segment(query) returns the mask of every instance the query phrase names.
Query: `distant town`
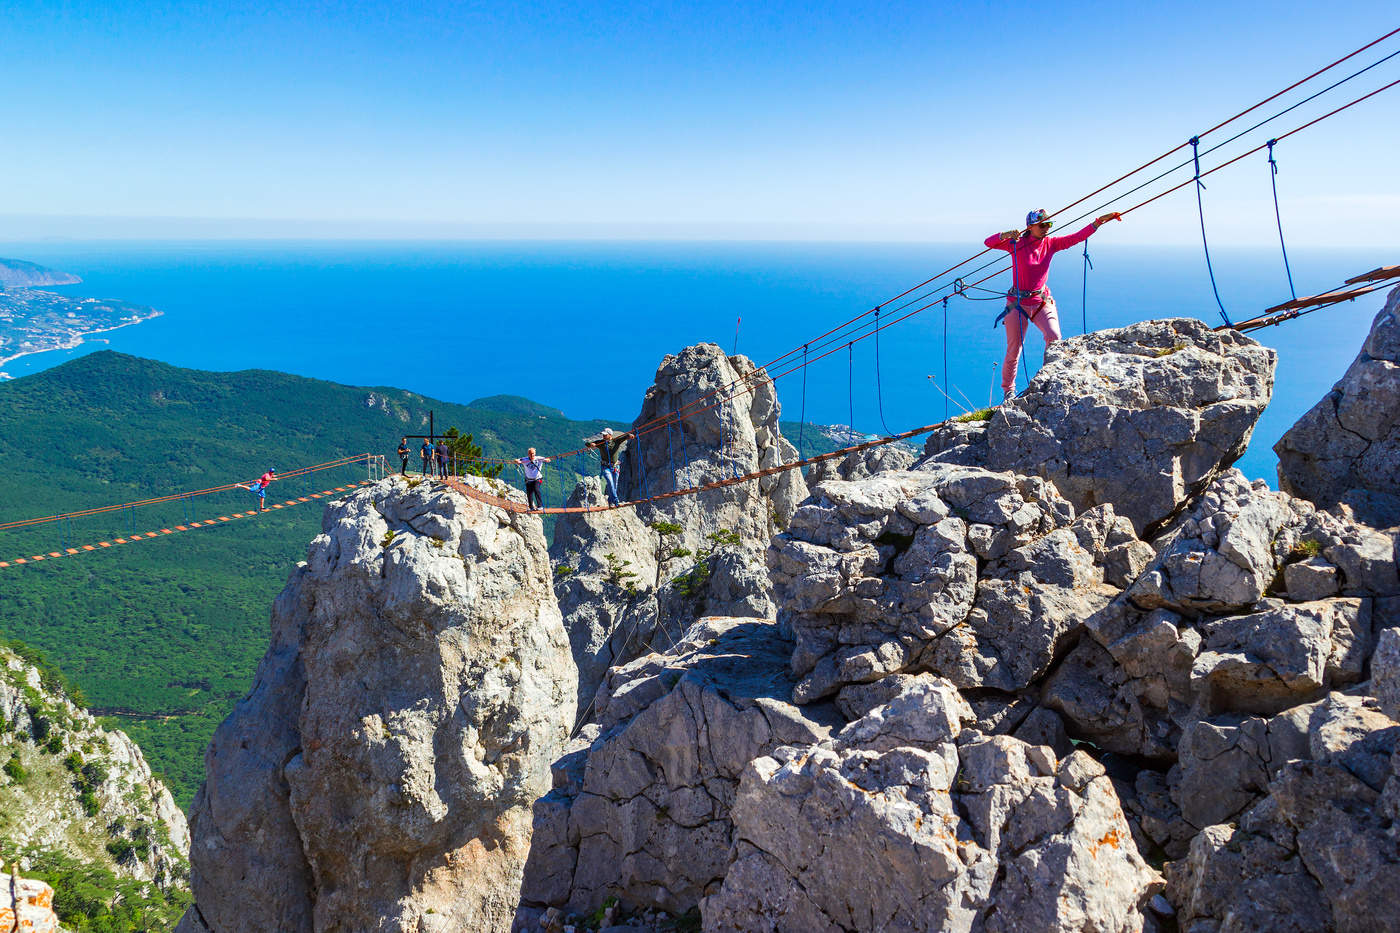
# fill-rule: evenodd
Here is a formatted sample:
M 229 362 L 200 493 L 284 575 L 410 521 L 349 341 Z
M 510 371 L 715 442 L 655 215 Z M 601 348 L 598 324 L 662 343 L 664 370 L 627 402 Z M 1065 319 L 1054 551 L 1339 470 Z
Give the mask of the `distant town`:
M 11 378 L 3 369 L 5 364 L 26 355 L 60 349 L 69 349 L 79 346 L 87 337 L 158 317 L 163 313 L 152 308 L 108 299 L 71 297 L 34 288 L 0 288 L 0 379 Z

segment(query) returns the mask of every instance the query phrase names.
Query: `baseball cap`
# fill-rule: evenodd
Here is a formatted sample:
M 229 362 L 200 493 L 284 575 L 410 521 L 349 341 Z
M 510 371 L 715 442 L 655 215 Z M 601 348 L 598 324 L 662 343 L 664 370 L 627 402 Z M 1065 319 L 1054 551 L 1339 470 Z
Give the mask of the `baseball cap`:
M 1039 209 L 1028 212 L 1025 225 L 1028 227 L 1035 224 L 1043 223 L 1052 226 L 1054 222 L 1048 219 L 1048 213 L 1043 209 Z

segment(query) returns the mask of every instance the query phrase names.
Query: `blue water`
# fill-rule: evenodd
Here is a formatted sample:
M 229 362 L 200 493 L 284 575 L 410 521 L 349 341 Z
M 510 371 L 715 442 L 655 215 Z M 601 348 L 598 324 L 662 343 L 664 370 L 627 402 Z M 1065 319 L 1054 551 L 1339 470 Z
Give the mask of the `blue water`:
M 86 281 L 57 291 L 149 304 L 165 312 L 162 318 L 104 335 L 80 348 L 21 358 L 5 367 L 16 378 L 105 347 L 186 367 L 215 370 L 265 368 L 357 385 L 390 385 L 461 403 L 496 393 L 521 395 L 561 409 L 571 417 L 633 419 L 662 355 L 701 340 L 733 349 L 738 318 L 738 350 L 763 363 L 980 249 L 980 245 L 591 242 L 316 242 L 4 243 L 0 253 L 71 271 Z M 990 325 L 1000 303 L 953 299 L 948 306 L 947 378 L 944 382 L 944 312 L 939 304 L 880 334 L 878 393 L 874 340 L 866 340 L 809 367 L 804 395 L 801 371 L 778 382 L 785 418 L 854 425 L 864 432 L 896 431 L 940 419 L 948 406 L 930 374 L 966 406 L 987 405 L 1005 338 Z M 1241 467 L 1252 477 L 1275 481 L 1274 441 L 1332 385 L 1354 358 L 1384 292 L 1307 316 L 1255 336 L 1280 352 L 1276 393 Z M 1086 316 L 1092 329 L 1149 317 L 1190 315 L 1216 324 L 1219 318 L 1200 250 L 1123 247 L 1093 243 Z M 1213 254 L 1222 297 L 1233 318 L 1244 318 L 1290 297 L 1277 251 L 1216 249 Z M 1324 291 L 1396 257 L 1379 248 L 1345 251 L 1295 250 L 1290 256 L 1300 295 Z M 1081 260 L 1077 252 L 1058 256 L 1051 278 L 1067 336 L 1081 332 Z M 1026 344 L 1033 370 L 1043 349 L 1035 332 Z

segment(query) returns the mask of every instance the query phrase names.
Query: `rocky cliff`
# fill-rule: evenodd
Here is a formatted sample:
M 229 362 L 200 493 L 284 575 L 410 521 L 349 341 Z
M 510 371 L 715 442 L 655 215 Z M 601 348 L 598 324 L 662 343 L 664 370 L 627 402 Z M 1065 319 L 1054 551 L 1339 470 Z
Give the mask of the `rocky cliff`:
M 181 929 L 315 931 L 502 929 L 510 924 L 529 842 L 531 804 L 549 788 L 549 763 L 559 755 L 574 715 L 576 676 L 556 602 L 539 518 L 493 508 L 431 484 L 393 477 L 330 505 L 322 529 L 273 607 L 271 641 L 252 691 L 217 731 L 206 756 L 207 779 L 191 811 L 195 903 Z
M 807 491 L 799 470 L 791 470 L 753 481 L 609 512 L 560 515 L 550 553 L 556 564 L 556 592 L 570 635 L 579 672 L 579 710 L 587 711 L 607 670 L 647 652 L 674 644 L 690 624 L 703 614 L 771 618 L 775 611 L 763 558 L 769 538 L 784 526 Z M 645 395 L 633 427 L 646 428 L 623 448 L 619 463 L 621 497 L 629 501 L 726 479 L 797 460 L 797 453 L 778 428 L 780 410 L 774 388 L 744 356 L 729 357 L 715 344 L 699 344 L 664 359 Z M 595 477 L 581 484 L 568 504 L 603 504 L 601 481 Z
M 189 835 L 184 815 L 175 805 L 167 788 L 154 777 L 139 748 L 122 732 L 105 730 L 83 709 L 70 700 L 53 670 L 36 666 L 9 649 L 0 646 L 0 857 L 21 872 L 52 882 L 71 906 L 71 919 L 93 919 L 118 899 L 150 911 L 150 922 L 187 900 Z

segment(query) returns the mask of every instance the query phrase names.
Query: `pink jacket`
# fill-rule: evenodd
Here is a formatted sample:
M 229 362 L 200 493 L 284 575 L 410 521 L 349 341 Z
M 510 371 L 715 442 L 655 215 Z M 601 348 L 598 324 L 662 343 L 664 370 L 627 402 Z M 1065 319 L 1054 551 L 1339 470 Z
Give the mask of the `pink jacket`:
M 1080 244 L 1096 231 L 1098 225 L 1091 223 L 1080 231 L 1069 236 L 1047 237 L 1037 240 L 1028 234 L 1015 241 L 1003 240 L 1000 233 L 994 234 L 983 241 L 988 248 L 1005 250 L 1012 254 L 1013 266 L 1013 287 L 1026 291 L 1033 291 L 1045 287 L 1048 277 L 1050 261 L 1054 253 Z

